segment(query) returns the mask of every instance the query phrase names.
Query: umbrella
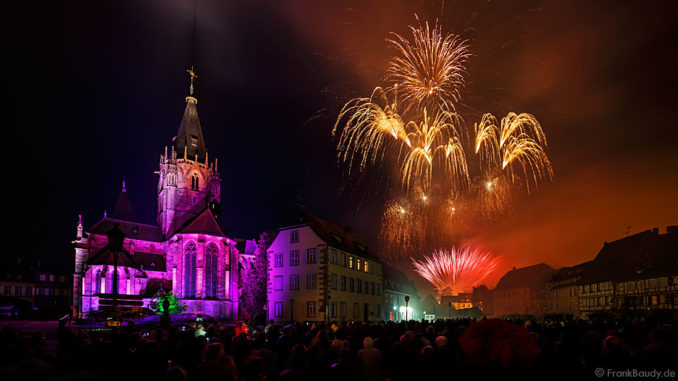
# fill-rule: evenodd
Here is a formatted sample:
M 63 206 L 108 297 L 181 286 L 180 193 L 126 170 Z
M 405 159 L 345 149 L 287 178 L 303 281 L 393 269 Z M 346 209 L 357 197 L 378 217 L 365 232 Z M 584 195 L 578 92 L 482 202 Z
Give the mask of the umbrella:
M 489 319 L 471 323 L 459 339 L 459 344 L 471 364 L 477 368 L 507 375 L 526 374 L 531 370 L 541 351 L 527 329 L 501 319 Z

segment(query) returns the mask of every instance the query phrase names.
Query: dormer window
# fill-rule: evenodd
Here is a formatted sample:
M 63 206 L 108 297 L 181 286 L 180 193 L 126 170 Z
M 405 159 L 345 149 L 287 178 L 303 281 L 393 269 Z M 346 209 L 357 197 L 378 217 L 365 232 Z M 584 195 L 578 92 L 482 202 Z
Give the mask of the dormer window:
M 290 232 L 290 243 L 295 243 L 299 242 L 299 232 L 298 230 L 294 230 Z

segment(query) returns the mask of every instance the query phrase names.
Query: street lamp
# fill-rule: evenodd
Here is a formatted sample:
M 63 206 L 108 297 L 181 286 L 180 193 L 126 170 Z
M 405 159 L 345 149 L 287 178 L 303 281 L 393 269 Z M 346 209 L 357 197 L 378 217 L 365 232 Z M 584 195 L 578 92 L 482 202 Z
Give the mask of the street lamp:
M 451 319 L 451 316 L 452 304 L 450 301 L 448 305 L 449 309 L 449 319 Z
M 408 321 L 408 304 L 410 297 L 406 295 L 404 299 L 405 299 L 406 305 L 405 313 L 406 317 L 406 319 L 404 320 Z

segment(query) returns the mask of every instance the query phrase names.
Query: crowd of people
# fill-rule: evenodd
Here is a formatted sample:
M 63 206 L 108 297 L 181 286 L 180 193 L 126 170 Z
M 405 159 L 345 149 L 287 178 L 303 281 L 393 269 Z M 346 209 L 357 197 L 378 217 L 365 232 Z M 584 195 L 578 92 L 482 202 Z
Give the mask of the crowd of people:
M 0 328 L 0 380 L 120 380 L 131 379 L 181 381 L 188 380 L 294 381 L 299 380 L 384 380 L 403 381 L 440 379 L 459 380 L 492 379 L 596 379 L 598 368 L 619 370 L 636 369 L 678 370 L 677 333 L 674 318 L 659 320 L 646 318 L 545 321 L 511 321 L 509 330 L 497 320 L 485 321 L 486 331 L 479 330 L 481 321 L 453 320 L 394 322 L 304 322 L 248 328 L 230 323 L 175 325 L 164 327 L 139 327 L 132 322 L 105 332 L 76 331 L 65 325 L 59 329 L 55 353 L 48 353 L 44 335 L 40 333 L 21 332 L 7 327 Z

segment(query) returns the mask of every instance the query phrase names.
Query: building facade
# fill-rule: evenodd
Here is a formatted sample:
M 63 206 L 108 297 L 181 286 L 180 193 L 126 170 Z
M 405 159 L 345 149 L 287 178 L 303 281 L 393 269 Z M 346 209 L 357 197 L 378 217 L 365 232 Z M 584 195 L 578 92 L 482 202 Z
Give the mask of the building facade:
M 268 319 L 276 322 L 293 321 L 346 321 L 350 320 L 369 321 L 380 321 L 382 314 L 382 263 L 371 254 L 362 239 L 356 233 L 306 213 L 301 224 L 286 227 L 279 229 L 277 235 L 268 249 Z
M 239 256 L 234 240 L 227 237 L 218 221 L 221 185 L 217 160 L 210 161 L 197 110 L 197 99 L 193 95 L 193 81 L 195 74 L 190 70 L 191 77 L 190 95 L 185 98 L 186 104 L 182 121 L 176 135 L 160 155 L 157 174 L 157 218 L 154 224 L 142 223 L 137 219 L 124 183 L 113 214 L 107 214 L 90 228 L 85 230 L 81 217 L 77 224 L 75 244 L 75 266 L 73 278 L 73 316 L 78 317 L 97 311 L 126 308 L 130 310 L 139 310 L 148 307 L 153 296 L 161 289 L 173 292 L 185 306 L 188 313 L 201 313 L 220 318 L 237 318 L 239 291 L 237 285 Z
M 532 315 L 536 317 L 543 316 L 546 311 L 545 302 L 546 297 L 545 292 L 545 284 L 553 275 L 555 271 L 553 268 L 543 263 L 518 269 L 514 268 L 502 277 L 493 291 L 494 299 L 494 311 L 497 316 L 501 316 L 517 314 L 522 315 Z

